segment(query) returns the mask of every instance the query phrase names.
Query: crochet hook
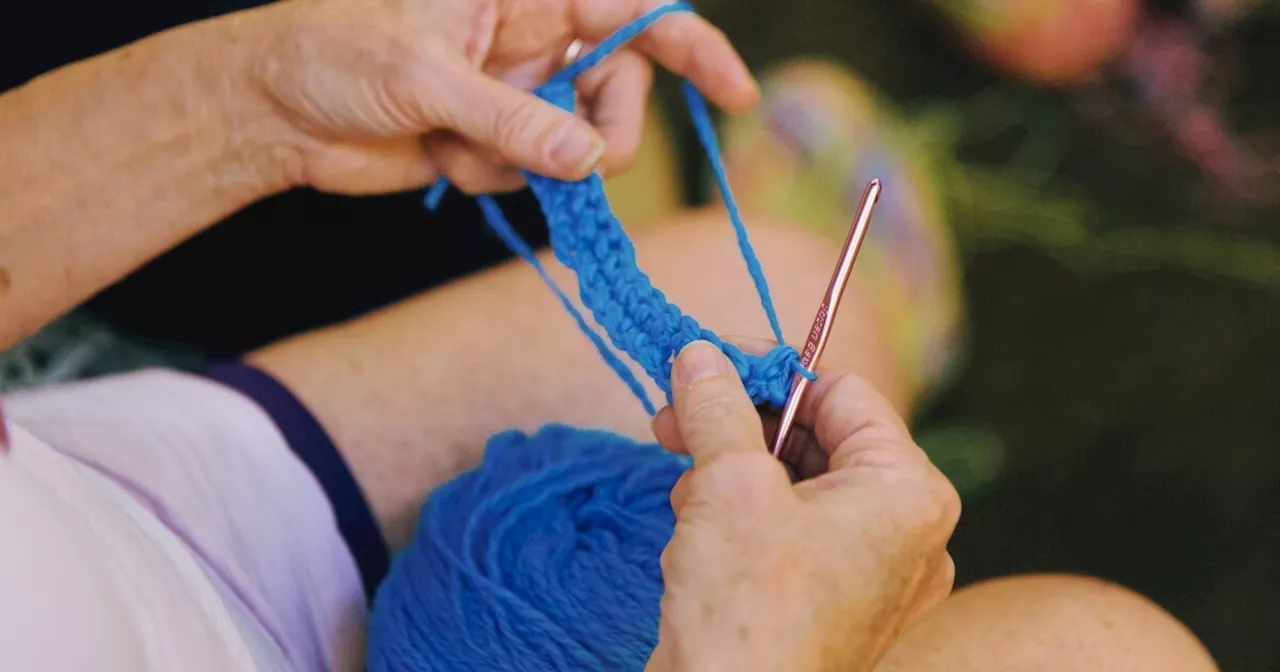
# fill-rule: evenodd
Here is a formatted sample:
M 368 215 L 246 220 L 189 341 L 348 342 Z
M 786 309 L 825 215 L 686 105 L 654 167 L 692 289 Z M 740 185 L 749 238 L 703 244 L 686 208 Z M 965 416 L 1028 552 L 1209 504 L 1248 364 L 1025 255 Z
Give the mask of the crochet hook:
M 825 347 L 842 297 L 858 254 L 869 228 L 874 208 L 880 196 L 881 184 L 877 178 L 867 184 L 855 218 L 846 239 L 837 265 L 808 334 L 805 345 L 801 353 L 801 365 L 810 371 L 814 371 Z M 774 457 L 781 459 L 803 397 L 810 381 L 797 373 L 794 379 L 773 440 L 772 453 Z

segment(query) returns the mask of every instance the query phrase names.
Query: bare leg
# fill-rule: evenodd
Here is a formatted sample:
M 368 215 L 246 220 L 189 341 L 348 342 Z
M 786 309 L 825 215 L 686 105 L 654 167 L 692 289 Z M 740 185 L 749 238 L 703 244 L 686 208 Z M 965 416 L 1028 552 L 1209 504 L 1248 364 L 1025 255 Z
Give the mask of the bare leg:
M 421 503 L 432 488 L 477 463 L 486 441 L 494 432 L 514 428 L 532 430 L 548 422 L 605 428 L 639 438 L 650 438 L 649 418 L 613 372 L 602 361 L 554 297 L 521 261 L 472 277 L 347 324 L 292 338 L 251 356 L 250 361 L 275 374 L 315 412 L 349 462 L 393 545 L 406 541 Z M 723 335 L 767 336 L 770 331 L 725 217 L 715 210 L 676 216 L 635 235 L 639 264 L 670 299 L 706 326 Z M 839 248 L 824 236 L 784 224 L 757 220 L 750 226 L 787 335 L 802 338 L 828 280 Z M 887 394 L 905 415 L 911 410 L 906 386 L 894 370 L 886 336 L 856 278 L 839 318 L 826 359 L 854 367 Z M 550 267 L 569 294 L 575 294 L 572 276 L 552 261 Z M 661 395 L 651 386 L 651 396 L 661 404 Z
M 1203 645 L 1176 619 L 1145 598 L 1117 586 L 1093 579 L 1062 575 L 1038 575 L 998 579 L 977 584 L 959 591 L 898 643 L 876 672 L 1210 672 L 1218 669 Z

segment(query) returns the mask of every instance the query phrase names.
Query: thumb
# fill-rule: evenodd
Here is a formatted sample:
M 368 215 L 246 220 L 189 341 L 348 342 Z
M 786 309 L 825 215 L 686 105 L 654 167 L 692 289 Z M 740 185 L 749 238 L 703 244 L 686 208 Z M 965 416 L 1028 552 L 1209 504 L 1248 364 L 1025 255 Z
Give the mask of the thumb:
M 441 100 L 432 105 L 442 117 L 439 121 L 475 144 L 489 148 L 508 162 L 537 174 L 568 181 L 584 179 L 595 170 L 605 152 L 604 140 L 589 123 L 535 96 L 470 68 L 458 65 L 447 75 Z
M 685 448 L 694 460 L 696 466 L 708 463 L 727 454 L 765 452 L 761 420 L 734 366 L 718 348 L 706 341 L 695 341 L 684 348 L 675 359 L 672 377 L 673 410 L 676 424 Z

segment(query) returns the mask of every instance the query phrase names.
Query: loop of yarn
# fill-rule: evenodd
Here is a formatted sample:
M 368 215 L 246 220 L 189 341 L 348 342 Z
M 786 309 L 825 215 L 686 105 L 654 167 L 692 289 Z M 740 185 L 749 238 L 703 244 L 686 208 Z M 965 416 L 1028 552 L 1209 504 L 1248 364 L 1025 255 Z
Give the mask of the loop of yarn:
M 528 185 L 540 204 L 548 224 L 551 247 L 557 259 L 577 275 L 581 300 L 615 346 L 639 364 L 670 400 L 671 369 L 675 354 L 694 340 L 706 340 L 718 346 L 734 364 L 755 404 L 784 405 L 796 373 L 813 380 L 814 374 L 802 367 L 798 351 L 785 343 L 762 269 L 728 184 L 706 104 L 697 88 L 685 81 L 684 92 L 698 136 L 706 152 L 737 235 L 739 246 L 779 346 L 763 356 L 749 355 L 703 327 L 670 302 L 637 266 L 634 247 L 610 208 L 598 173 L 577 182 L 566 182 L 524 171 Z M 668 14 L 694 11 L 690 5 L 680 2 L 660 7 L 624 27 L 533 92 L 570 113 L 576 104 L 574 79 Z M 516 254 L 532 263 L 604 357 L 652 415 L 656 409 L 629 368 L 614 355 L 540 266 L 532 252 L 504 219 L 497 204 L 486 195 L 478 198 L 488 223 Z M 449 185 L 444 178 L 434 185 L 427 198 L 427 207 L 434 207 Z
M 379 589 L 370 621 L 369 672 L 544 672 L 552 670 L 642 671 L 657 642 L 663 580 L 658 560 L 675 527 L 669 491 L 689 465 L 688 459 L 611 433 L 551 425 L 531 436 L 511 431 L 490 439 L 482 466 L 435 490 L 424 507 L 416 540 L 394 560 L 390 574 Z

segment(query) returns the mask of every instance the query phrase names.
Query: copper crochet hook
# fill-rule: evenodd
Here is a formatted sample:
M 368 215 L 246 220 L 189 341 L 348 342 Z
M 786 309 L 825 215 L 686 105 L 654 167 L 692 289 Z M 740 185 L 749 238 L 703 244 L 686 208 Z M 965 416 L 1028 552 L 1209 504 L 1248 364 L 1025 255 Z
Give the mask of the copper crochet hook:
M 811 371 L 816 369 L 819 359 L 825 347 L 842 297 L 858 254 L 869 228 L 874 208 L 880 196 L 882 183 L 877 179 L 872 179 L 866 186 L 858 211 L 843 247 L 839 261 L 808 334 L 806 344 L 800 354 L 802 366 Z M 810 381 L 797 374 L 794 378 L 790 392 L 779 421 L 772 445 L 772 455 L 780 460 L 795 421 L 798 409 Z

